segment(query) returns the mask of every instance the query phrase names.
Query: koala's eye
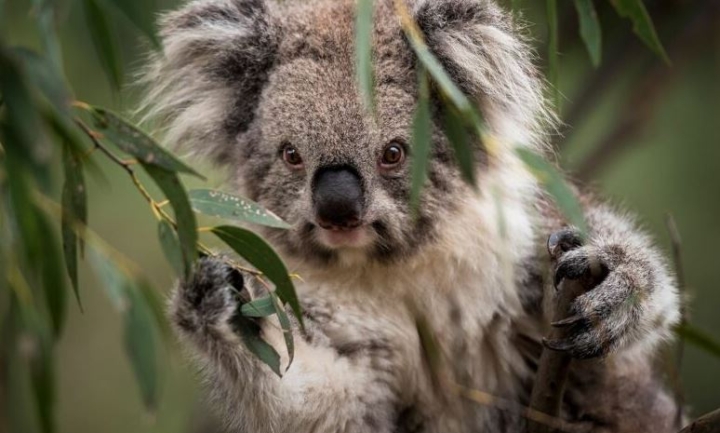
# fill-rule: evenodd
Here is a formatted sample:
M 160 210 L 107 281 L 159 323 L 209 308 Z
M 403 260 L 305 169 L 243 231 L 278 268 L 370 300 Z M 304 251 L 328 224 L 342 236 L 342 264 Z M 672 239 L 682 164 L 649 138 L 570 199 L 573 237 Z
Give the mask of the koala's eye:
M 381 158 L 380 165 L 384 168 L 392 168 L 400 164 L 404 161 L 405 157 L 405 153 L 404 146 L 400 143 L 393 141 L 385 147 Z
M 282 149 L 282 157 L 285 163 L 289 165 L 292 168 L 302 168 L 303 161 L 300 155 L 298 150 L 293 146 L 289 144 L 285 144 Z

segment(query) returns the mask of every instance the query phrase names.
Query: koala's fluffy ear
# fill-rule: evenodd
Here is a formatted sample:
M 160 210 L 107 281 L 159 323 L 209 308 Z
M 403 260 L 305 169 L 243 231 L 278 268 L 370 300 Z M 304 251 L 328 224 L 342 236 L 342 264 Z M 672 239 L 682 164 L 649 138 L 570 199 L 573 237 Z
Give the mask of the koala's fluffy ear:
M 212 156 L 215 160 L 222 160 L 231 148 L 237 135 L 245 131 L 253 119 L 260 95 L 274 61 L 279 43 L 279 28 L 263 0 L 194 0 L 180 10 L 166 14 L 160 20 L 162 44 L 162 53 L 154 54 L 142 80 L 147 86 L 142 107 L 145 118 L 155 121 L 164 132 L 164 139 L 169 146 L 185 148 L 193 152 Z
M 464 92 L 478 101 L 485 117 L 492 129 L 506 141 L 533 146 L 542 146 L 544 132 L 552 119 L 543 96 L 543 84 L 532 62 L 531 49 L 520 37 L 509 12 L 502 10 L 493 0 L 418 0 L 414 5 L 415 18 L 425 36 L 429 46 Z

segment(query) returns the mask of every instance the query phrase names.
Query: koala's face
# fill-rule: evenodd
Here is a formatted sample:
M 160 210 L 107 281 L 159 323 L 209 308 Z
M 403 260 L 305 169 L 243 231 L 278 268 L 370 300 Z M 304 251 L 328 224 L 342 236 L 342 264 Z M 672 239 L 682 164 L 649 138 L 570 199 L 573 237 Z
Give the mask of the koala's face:
M 450 146 L 440 127 L 444 114 L 435 94 L 432 103 L 432 146 L 428 175 L 417 214 L 413 214 L 410 204 L 413 117 L 417 101 L 417 61 L 400 27 L 393 0 L 375 1 L 373 61 L 376 87 L 376 117 L 371 116 L 364 107 L 356 84 L 354 45 L 355 0 L 289 0 L 279 3 L 261 0 L 195 0 L 179 11 L 166 15 L 162 21 L 163 55 L 156 58 L 146 77 L 151 85 L 146 102 L 152 113 L 168 121 L 168 141 L 183 144 L 211 155 L 233 172 L 243 192 L 293 224 L 290 231 L 270 229 L 266 234 L 288 254 L 328 262 L 349 257 L 385 262 L 416 253 L 433 240 L 471 190 L 461 181 Z M 541 108 L 540 88 L 525 54 L 527 49 L 511 35 L 508 18 L 491 0 L 409 0 L 409 5 L 432 50 L 459 86 L 479 104 L 493 130 L 531 131 L 534 117 Z M 493 163 L 479 147 L 475 155 L 480 172 Z
M 464 190 L 453 165 L 452 159 L 442 134 L 436 134 L 436 146 L 431 165 L 432 174 L 426 188 L 420 213 L 415 218 L 410 209 L 411 157 L 413 151 L 411 139 L 412 120 L 416 102 L 416 82 L 411 70 L 403 81 L 388 80 L 379 86 L 376 97 L 377 122 L 367 113 L 356 90 L 352 58 L 344 62 L 299 58 L 277 67 L 270 77 L 260 102 L 257 117 L 249 131 L 238 140 L 239 149 L 251 149 L 238 170 L 250 195 L 292 224 L 292 231 L 272 233 L 274 240 L 292 253 L 329 260 L 340 258 L 347 253 L 381 261 L 408 254 L 433 236 L 441 214 L 453 207 L 454 195 Z

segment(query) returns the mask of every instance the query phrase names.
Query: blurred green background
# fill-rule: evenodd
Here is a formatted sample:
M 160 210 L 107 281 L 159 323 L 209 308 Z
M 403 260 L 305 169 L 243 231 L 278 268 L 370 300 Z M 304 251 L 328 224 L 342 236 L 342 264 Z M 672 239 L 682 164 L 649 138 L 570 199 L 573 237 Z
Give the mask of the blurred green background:
M 667 252 L 670 246 L 664 215 L 673 214 L 683 241 L 682 251 L 690 302 L 691 321 L 720 339 L 720 94 L 720 9 L 718 1 L 661 0 L 646 2 L 673 64 L 667 66 L 636 39 L 628 22 L 617 17 L 606 1 L 596 1 L 603 30 L 603 64 L 594 70 L 578 35 L 577 18 L 568 0 L 560 2 L 560 66 L 561 118 L 566 122 L 554 140 L 561 163 L 571 174 L 636 214 Z M 69 319 L 59 346 L 58 420 L 60 433 L 190 432 L 205 418 L 198 378 L 172 342 L 162 354 L 163 394 L 158 412 L 149 415 L 143 408 L 136 383 L 123 349 L 121 319 L 85 264 L 81 269 L 81 288 L 86 312 L 82 315 L 74 303 L 70 303 Z M 156 220 L 125 174 L 115 166 L 102 166 L 107 178 L 88 174 L 91 227 L 142 267 L 158 288 L 169 289 L 173 275 L 156 242 Z M 114 93 L 100 66 L 86 27 L 80 2 L 64 0 L 60 23 L 66 73 L 78 100 L 127 112 L 133 107 L 135 89 Z M 688 344 L 681 367 L 688 402 L 695 416 L 720 406 L 720 361 Z M 29 1 L 9 0 L 2 11 L 6 28 L 0 30 L 10 43 L 40 47 Z M 141 62 L 148 45 L 129 24 L 120 19 L 112 23 L 118 33 L 128 83 Z M 541 59 L 545 53 L 544 2 L 537 0 L 520 1 Z M 176 1 L 146 2 L 149 13 L 172 7 Z M 216 175 L 205 185 L 219 186 L 222 178 Z M 206 166 L 202 173 L 215 173 Z M 194 187 L 198 181 L 186 179 Z

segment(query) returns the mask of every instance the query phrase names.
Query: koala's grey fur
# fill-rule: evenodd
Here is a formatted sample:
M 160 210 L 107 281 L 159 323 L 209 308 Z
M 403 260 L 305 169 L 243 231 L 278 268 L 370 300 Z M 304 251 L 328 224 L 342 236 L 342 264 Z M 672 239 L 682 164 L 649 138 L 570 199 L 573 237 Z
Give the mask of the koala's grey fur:
M 672 431 L 676 408 L 654 371 L 652 359 L 660 342 L 668 338 L 679 317 L 677 288 L 661 255 L 628 216 L 586 196 L 581 196 L 590 228 L 589 239 L 550 264 L 544 245 L 550 234 L 568 226 L 512 150 L 516 144 L 543 152 L 544 133 L 553 120 L 542 97 L 543 85 L 512 17 L 491 0 L 411 0 L 408 4 L 429 45 L 456 83 L 477 102 L 493 134 L 477 152 L 477 192 L 463 182 L 442 127 L 442 110 L 437 94 L 433 108 L 433 150 L 419 214 L 413 217 L 409 206 L 410 163 L 381 174 L 376 163 L 385 145 L 393 140 L 410 145 L 411 123 L 417 99 L 417 61 L 402 32 L 391 0 L 376 0 L 373 55 L 376 80 L 377 123 L 365 110 L 355 82 L 354 29 L 354 0 L 197 0 L 161 18 L 163 53 L 152 58 L 145 77 L 148 87 L 145 110 L 164 125 L 167 141 L 208 156 L 230 169 L 238 191 L 263 204 L 293 225 L 291 230 L 264 229 L 266 237 L 279 249 L 291 270 L 303 276 L 298 286 L 308 332 L 297 332 L 295 361 L 281 380 L 246 350 L 233 325 L 242 319 L 237 308 L 253 294 L 252 285 L 215 258 L 201 259 L 192 280 L 181 282 L 172 299 L 172 319 L 211 383 L 211 393 L 231 432 L 520 432 L 526 421 L 515 411 L 478 405 L 436 385 L 427 369 L 408 297 L 435 331 L 453 382 L 526 405 L 553 302 L 551 267 L 566 278 L 578 278 L 589 268 L 589 256 L 600 259 L 603 277 L 573 304 L 576 317 L 569 340 L 549 343 L 576 356 L 561 416 L 590 432 Z M 350 166 L 363 182 L 365 232 L 370 240 L 361 248 L 331 248 L 321 241 L 321 231 L 313 221 L 312 176 L 320 167 Z M 282 336 L 271 318 L 249 323 L 282 353 Z M 303 156 L 304 169 L 291 171 L 281 160 L 282 147 L 290 144 Z

